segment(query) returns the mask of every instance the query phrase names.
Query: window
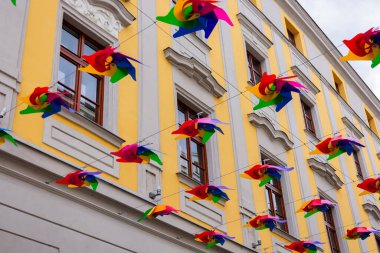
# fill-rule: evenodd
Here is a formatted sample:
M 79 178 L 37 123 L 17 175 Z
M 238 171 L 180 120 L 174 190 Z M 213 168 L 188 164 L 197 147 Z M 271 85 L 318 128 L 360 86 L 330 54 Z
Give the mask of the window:
M 82 55 L 90 55 L 102 48 L 102 47 L 92 40 L 79 30 L 64 22 L 62 29 L 58 78 L 58 91 L 67 93 L 64 96 L 67 103 L 77 112 L 90 120 L 102 125 L 104 78 L 96 75 L 94 75 L 80 71 L 78 68 L 87 65 L 86 61 L 82 59 Z
M 262 77 L 262 73 L 261 62 L 249 52 L 247 50 L 248 68 L 249 66 L 250 77 L 250 81 L 254 84 L 256 84 L 260 82 Z
M 291 43 L 296 47 L 296 41 L 295 36 L 288 28 L 287 30 L 288 38 Z
M 333 72 L 334 87 L 338 94 L 347 102 L 348 102 L 348 100 L 346 96 L 344 85 L 340 78 Z
M 336 229 L 334 222 L 333 215 L 333 209 L 331 208 L 326 212 L 324 212 L 324 219 L 327 233 L 329 240 L 331 251 L 333 253 L 340 253 L 340 251 L 337 234 Z
M 376 235 L 375 237 L 376 243 L 379 251 L 380 253 L 380 237 Z
M 302 107 L 305 124 L 306 129 L 313 133 L 315 136 L 315 129 L 314 122 L 313 120 L 311 107 L 301 100 L 301 105 Z
M 276 216 L 277 216 L 281 219 L 286 220 L 286 215 L 285 208 L 282 191 L 281 183 L 280 181 L 275 179 L 275 180 L 270 181 L 270 183 L 266 184 L 265 189 L 266 194 L 267 206 L 269 213 L 269 215 Z M 278 228 L 288 233 L 288 227 L 287 223 L 277 223 L 277 228 Z M 263 155 L 262 156 L 262 164 L 271 164 L 270 160 L 268 159 Z
M 368 123 L 371 130 L 377 135 L 378 135 L 378 133 L 376 125 L 375 120 L 371 114 L 372 113 L 369 113 L 365 108 L 365 111 Z
M 181 172 L 199 183 L 203 184 L 208 183 L 207 159 L 206 148 L 202 142 L 201 138 L 195 137 L 191 138 L 183 139 L 179 141 L 180 155 L 180 160 Z M 180 123 L 184 122 L 184 121 L 197 118 L 197 113 L 182 103 L 178 101 L 178 119 Z
M 289 20 L 285 19 L 285 25 L 286 29 L 287 37 L 290 43 L 295 47 L 301 52 L 302 52 L 302 45 L 301 36 L 298 30 Z
M 361 167 L 361 163 L 360 163 L 358 151 L 354 150 L 353 153 L 353 157 L 357 173 L 358 176 L 363 179 L 364 178 L 363 175 Z

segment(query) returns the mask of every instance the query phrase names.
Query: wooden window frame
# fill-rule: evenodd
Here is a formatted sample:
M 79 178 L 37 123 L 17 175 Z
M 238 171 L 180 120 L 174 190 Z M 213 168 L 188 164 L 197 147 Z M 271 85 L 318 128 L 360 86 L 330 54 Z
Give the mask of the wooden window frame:
M 329 240 L 330 248 L 332 252 L 333 253 L 339 253 L 341 252 L 340 249 L 338 237 L 333 215 L 333 210 L 330 208 L 328 211 L 323 213 L 324 217 L 324 221 L 328 238 Z M 335 239 L 336 245 L 337 248 L 334 248 L 332 244 L 332 239 Z M 334 238 L 331 238 L 331 236 L 334 236 Z M 323 199 L 323 197 L 320 198 Z M 331 220 L 331 224 L 330 222 Z
M 249 67 L 250 76 L 250 80 L 254 85 L 261 81 L 262 76 L 262 72 L 261 61 L 258 60 L 251 52 L 247 51 L 248 69 Z M 256 75 L 260 76 L 260 80 L 254 80 L 256 79 L 255 77 Z M 258 67 L 259 71 L 259 72 L 257 71 L 255 67 Z
M 188 170 L 187 176 L 194 180 L 193 175 L 193 166 L 199 167 L 200 171 L 204 171 L 204 175 L 200 175 L 201 179 L 199 183 L 206 184 L 209 182 L 208 171 L 207 154 L 206 145 L 202 143 L 202 139 L 199 137 L 193 137 L 191 138 L 187 138 L 185 139 L 186 143 L 186 148 L 187 156 L 188 158 L 183 157 L 181 153 L 180 155 L 180 159 L 182 159 L 187 162 Z M 193 164 L 191 152 L 191 141 L 195 142 L 196 144 L 201 146 L 202 150 L 201 155 L 202 155 L 201 159 L 203 162 L 203 168 L 199 166 Z M 176 110 L 180 111 L 185 114 L 185 119 L 186 121 L 191 119 L 190 114 L 196 115 L 195 111 L 190 108 L 182 102 L 178 101 L 178 109 Z M 185 110 L 184 111 L 180 110 L 181 108 Z M 203 177 L 203 181 L 202 183 L 202 179 Z
M 75 90 L 74 90 L 63 83 L 59 80 L 57 83 L 66 89 L 74 93 L 73 109 L 77 112 L 81 111 L 80 110 L 81 104 L 81 98 L 95 105 L 98 108 L 95 112 L 95 122 L 100 125 L 104 124 L 103 123 L 104 94 L 104 87 L 105 77 L 91 74 L 89 74 L 98 80 L 98 84 L 97 99 L 99 102 L 90 99 L 82 95 L 81 96 L 82 80 L 83 73 L 79 69 L 79 67 L 83 67 L 89 65 L 82 57 L 84 54 L 84 46 L 86 41 L 90 43 L 99 48 L 103 48 L 100 44 L 91 39 L 91 38 L 81 31 L 65 21 L 64 21 L 62 25 L 62 31 L 66 27 L 74 32 L 78 35 L 78 43 L 77 54 L 64 47 L 61 43 L 60 46 L 60 57 L 61 57 L 70 62 L 76 66 L 75 79 Z
M 358 176 L 362 179 L 364 178 L 363 175 L 360 161 L 359 156 L 359 155 L 358 151 L 354 150 L 353 153 L 353 157 L 356 169 Z
M 315 135 L 316 135 L 315 125 L 314 120 L 312 114 L 312 108 L 303 101 L 301 99 L 301 105 L 303 113 L 305 124 L 305 128 Z M 311 122 L 311 126 L 308 125 L 307 121 L 310 121 Z

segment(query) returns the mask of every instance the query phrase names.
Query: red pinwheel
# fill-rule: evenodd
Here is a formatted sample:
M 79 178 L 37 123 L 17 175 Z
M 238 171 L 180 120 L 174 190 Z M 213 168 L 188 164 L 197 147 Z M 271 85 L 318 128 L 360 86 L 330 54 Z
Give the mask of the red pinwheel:
M 118 162 L 135 163 L 146 163 L 150 162 L 151 159 L 161 165 L 163 164 L 162 162 L 156 153 L 155 153 L 150 149 L 144 146 L 140 146 L 137 144 L 131 144 L 133 145 L 128 145 L 116 152 L 111 152 L 111 154 L 119 157 L 121 157 L 117 159 Z
M 313 199 L 313 200 L 306 202 L 305 202 L 297 212 L 306 212 L 305 217 L 304 215 L 305 218 L 309 217 L 314 214 L 320 211 L 321 212 L 327 212 L 331 207 L 336 205 L 336 204 L 331 202 L 331 201 L 323 199 Z
M 354 228 L 347 230 L 347 234 L 342 238 L 344 238 L 348 240 L 352 240 L 359 239 L 364 240 L 369 237 L 371 233 L 372 233 L 376 234 L 380 232 L 380 230 L 375 230 L 370 228 L 364 227 L 354 227 Z
M 224 134 L 222 130 L 218 127 L 217 128 L 216 124 L 227 124 L 216 119 L 206 118 L 200 118 L 198 119 L 190 120 L 186 121 L 180 126 L 178 130 L 172 132 L 172 134 L 180 134 L 180 136 L 176 137 L 176 140 L 198 136 L 202 138 L 202 142 L 204 145 L 215 132 L 215 130 L 219 131 L 220 133 Z
M 361 196 L 374 193 L 380 193 L 380 177 L 376 178 L 369 178 L 364 180 L 364 181 L 357 185 L 357 187 L 363 189 L 364 191 L 359 195 Z M 380 198 L 379 199 L 380 201 Z
M 288 245 L 285 246 L 285 248 L 301 253 L 316 253 L 318 248 L 318 244 L 319 245 L 325 244 L 324 243 L 317 241 L 313 241 L 307 240 L 309 241 L 305 241 L 293 242 L 292 244 Z
M 290 76 L 278 78 L 274 74 L 268 75 L 265 71 L 262 77 L 261 82 L 254 86 L 247 86 L 246 89 L 255 95 L 259 99 L 259 103 L 252 110 L 257 110 L 272 105 L 276 105 L 276 112 L 280 111 L 284 106 L 292 100 L 292 96 L 291 92 L 301 93 L 301 89 L 308 89 L 304 86 L 296 82 L 288 80 L 297 76 Z
M 20 112 L 20 114 L 38 113 L 42 112 L 42 118 L 48 117 L 61 111 L 62 106 L 69 110 L 69 111 L 73 112 L 74 110 L 70 108 L 61 96 L 65 92 L 55 92 L 49 91 L 49 87 L 37 87 L 29 97 L 24 97 L 19 99 L 28 105 L 28 107 Z
M 104 49 L 100 50 L 89 56 L 82 56 L 89 64 L 88 66 L 80 69 L 82 71 L 89 73 L 98 75 L 102 75 L 111 77 L 111 83 L 116 83 L 129 74 L 136 81 L 136 72 L 135 67 L 131 64 L 129 60 L 131 60 L 141 64 L 138 60 L 117 52 L 115 52 L 116 48 L 109 46 Z
M 190 190 L 185 191 L 195 196 L 189 199 L 192 200 L 204 199 L 211 200 L 215 203 L 217 203 L 220 199 L 224 199 L 228 201 L 229 199 L 228 195 L 222 190 L 229 189 L 229 188 L 225 186 L 215 186 L 206 184 L 204 185 L 200 185 Z
M 316 148 L 314 151 L 310 152 L 311 156 L 313 154 L 325 154 L 329 155 L 328 160 L 332 159 L 346 152 L 349 156 L 353 153 L 355 145 L 356 146 L 364 147 L 366 146 L 362 145 L 358 139 L 350 137 L 343 137 L 340 135 L 335 137 L 330 137 L 324 140 L 318 144 L 317 143 Z
M 81 171 L 77 171 L 66 175 L 65 178 L 56 181 L 56 183 L 61 184 L 67 185 L 70 188 L 85 187 L 91 185 L 92 189 L 96 191 L 98 184 L 98 182 L 96 176 L 102 173 L 103 172 L 89 172 L 85 170 Z
M 214 246 L 219 243 L 219 244 L 223 245 L 224 244 L 226 239 L 227 239 L 231 240 L 235 238 L 219 232 L 217 232 L 214 230 L 209 230 L 211 231 L 206 231 L 200 234 L 195 234 L 196 239 L 194 240 L 201 242 L 206 243 L 206 249 L 212 248 Z
M 172 214 L 170 213 L 175 212 L 177 213 L 179 211 L 172 207 L 167 205 L 160 205 L 156 206 L 147 210 L 142 217 L 138 220 L 139 222 L 147 218 L 150 219 L 156 218 L 158 216 L 162 216 Z
M 261 230 L 269 228 L 271 232 L 272 231 L 273 231 L 276 226 L 276 223 L 286 223 L 286 220 L 281 220 L 280 218 L 273 216 L 268 215 L 264 215 L 260 216 L 260 215 L 251 219 L 244 227 L 251 227 L 256 229 L 257 230 Z
M 260 180 L 261 181 L 259 185 L 260 187 L 264 185 L 274 179 L 280 180 L 282 175 L 281 172 L 288 172 L 294 169 L 292 166 L 292 168 L 288 168 L 280 166 L 268 165 L 269 164 L 260 165 L 260 164 L 254 166 L 248 170 L 247 170 L 242 174 L 239 175 L 244 178 Z

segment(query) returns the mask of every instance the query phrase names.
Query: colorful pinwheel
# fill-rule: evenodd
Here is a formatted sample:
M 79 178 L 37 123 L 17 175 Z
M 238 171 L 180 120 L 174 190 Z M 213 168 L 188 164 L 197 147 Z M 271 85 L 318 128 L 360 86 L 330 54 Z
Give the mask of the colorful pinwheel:
M 18 0 L 11 0 L 12 3 L 15 7 L 16 5 L 16 1 Z
M 205 144 L 215 132 L 215 130 L 219 131 L 220 133 L 224 134 L 221 128 L 215 125 L 218 124 L 227 124 L 216 119 L 208 118 L 198 118 L 200 119 L 189 120 L 184 122 L 177 130 L 172 132 L 172 134 L 181 134 L 175 139 L 178 140 L 198 136 L 202 138 L 202 143 Z
M 280 171 L 288 172 L 294 169 L 292 166 L 292 168 L 288 168 L 280 166 L 268 165 L 269 164 L 260 165 L 260 164 L 254 166 L 248 170 L 247 170 L 242 174 L 239 175 L 244 178 L 260 180 L 261 181 L 259 185 L 260 187 L 264 185 L 274 179 L 280 180 L 282 175 Z
M 178 0 L 175 5 L 166 16 L 158 16 L 157 20 L 173 25 L 178 26 L 179 30 L 172 36 L 175 38 L 202 30 L 206 31 L 205 32 L 205 37 L 208 38 L 217 24 L 219 20 L 223 20 L 231 26 L 233 26 L 232 22 L 225 11 L 213 4 L 219 1 L 215 0 Z
M 317 241 L 300 241 L 298 242 L 293 242 L 293 243 L 289 245 L 285 245 L 285 248 L 301 253 L 316 253 L 318 248 L 317 244 L 318 245 L 320 245 L 324 244 L 324 243 Z
M 66 93 L 59 92 L 55 92 L 49 91 L 49 87 L 37 87 L 29 97 L 20 98 L 20 100 L 26 103 L 28 107 L 20 112 L 20 114 L 43 113 L 41 118 L 46 118 L 61 111 L 62 106 L 69 110 L 69 111 L 73 112 L 74 110 L 70 108 L 61 96 L 61 95 Z
M 5 142 L 5 138 L 6 139 L 12 143 L 16 146 L 17 146 L 17 144 L 15 140 L 12 135 L 11 135 L 7 132 L 12 132 L 11 130 L 3 128 L 0 128 L 0 144 L 3 144 Z
M 257 110 L 272 105 L 276 105 L 276 112 L 280 111 L 286 104 L 292 100 L 292 96 L 291 92 L 301 93 L 300 89 L 308 89 L 300 83 L 288 80 L 297 76 L 289 76 L 285 77 L 277 78 L 275 74 L 269 75 L 265 72 L 264 72 L 260 83 L 259 83 L 254 86 L 247 86 L 246 89 L 255 95 L 259 99 L 259 103 L 252 110 Z
M 82 56 L 89 64 L 88 66 L 80 69 L 82 71 L 89 73 L 98 75 L 102 75 L 111 77 L 111 83 L 116 83 L 129 74 L 136 81 L 136 72 L 135 67 L 131 64 L 129 60 L 131 60 L 141 64 L 142 63 L 137 60 L 115 51 L 116 48 L 109 46 L 104 49 L 100 50 L 89 56 Z
M 151 159 L 161 165 L 163 164 L 162 162 L 156 153 L 155 153 L 150 149 L 144 146 L 140 146 L 137 144 L 131 144 L 133 145 L 128 145 L 122 148 L 118 151 L 116 152 L 111 152 L 111 154 L 119 157 L 121 157 L 117 159 L 118 162 L 135 163 L 149 163 Z
M 167 205 L 159 205 L 147 210 L 144 214 L 138 221 L 139 222 L 147 218 L 150 219 L 156 218 L 158 216 L 162 216 L 172 214 L 170 213 L 175 212 L 177 213 L 179 211 L 172 207 Z
M 225 199 L 227 202 L 229 199 L 228 195 L 222 190 L 230 190 L 228 187 L 224 186 L 215 186 L 206 184 L 204 185 L 200 185 L 190 190 L 185 191 L 195 196 L 189 199 L 192 200 L 204 199 L 211 200 L 215 203 L 216 203 L 221 199 Z
M 200 234 L 195 234 L 196 239 L 194 240 L 201 242 L 206 243 L 206 249 L 208 249 L 213 247 L 218 243 L 222 245 L 224 244 L 226 239 L 227 239 L 231 240 L 235 238 L 219 232 L 217 232 L 214 230 L 209 230 L 211 231 L 206 231 Z
M 367 32 L 358 34 L 350 40 L 343 40 L 344 43 L 350 50 L 346 56 L 339 59 L 342 61 L 372 61 L 371 67 L 374 68 L 380 64 L 380 49 L 379 51 L 380 43 L 380 28 L 370 28 Z
M 380 193 L 380 177 L 376 178 L 368 178 L 364 180 L 364 181 L 357 185 L 357 187 L 362 189 L 364 190 L 363 192 L 359 194 L 361 196 L 374 193 Z M 380 196 L 379 199 L 380 201 Z
M 281 220 L 280 218 L 272 216 L 266 215 L 264 215 L 260 216 L 260 215 L 251 219 L 244 227 L 251 227 L 256 229 L 257 230 L 261 230 L 269 228 L 271 232 L 276 227 L 276 223 L 286 223 L 286 220 Z
M 97 177 L 95 177 L 103 172 L 89 172 L 85 170 L 81 171 L 77 171 L 66 175 L 65 178 L 56 181 L 56 183 L 61 184 L 67 185 L 70 188 L 85 187 L 90 185 L 94 191 L 96 191 L 98 184 Z
M 324 154 L 329 155 L 328 160 L 332 159 L 344 153 L 346 153 L 350 156 L 352 154 L 354 150 L 354 146 L 366 147 L 362 145 L 358 139 L 350 137 L 343 137 L 340 135 L 336 137 L 330 137 L 324 140 L 318 144 L 317 143 L 316 148 L 314 151 L 310 152 L 311 156 L 313 154 Z
M 348 240 L 355 240 L 361 238 L 359 239 L 364 240 L 369 237 L 371 233 L 378 234 L 376 233 L 380 233 L 380 230 L 375 230 L 370 228 L 364 227 L 355 227 L 352 229 L 347 230 L 347 234 L 342 238 L 344 238 Z
M 304 203 L 301 208 L 297 211 L 297 213 L 305 211 L 306 213 L 304 217 L 306 218 L 309 217 L 318 212 L 326 212 L 332 207 L 336 205 L 336 204 L 331 202 L 331 201 L 323 199 L 314 199 L 310 201 Z

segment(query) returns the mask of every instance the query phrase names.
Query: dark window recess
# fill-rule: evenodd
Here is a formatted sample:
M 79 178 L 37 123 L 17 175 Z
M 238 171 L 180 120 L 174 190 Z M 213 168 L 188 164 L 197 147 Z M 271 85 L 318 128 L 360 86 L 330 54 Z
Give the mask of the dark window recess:
M 359 156 L 358 151 L 354 150 L 353 153 L 353 157 L 355 165 L 355 166 L 357 173 L 358 176 L 363 179 L 363 175 L 361 165 L 359 158 Z
M 286 215 L 284 202 L 281 183 L 279 180 L 273 180 L 269 182 L 271 183 L 266 184 L 265 188 L 267 204 L 269 215 L 276 216 L 277 216 L 281 219 L 286 220 Z M 277 223 L 277 228 L 278 228 L 288 233 L 288 224 L 286 223 Z M 262 164 L 274 164 L 268 159 L 266 159 L 262 154 Z
M 183 139 L 179 141 L 180 147 L 180 160 L 181 172 L 196 181 L 203 184 L 208 183 L 207 157 L 206 148 L 202 141 L 198 136 L 193 138 Z M 180 124 L 188 120 L 197 118 L 197 113 L 182 103 L 178 102 L 178 117 Z
M 62 28 L 60 54 L 59 70 L 58 75 L 58 91 L 68 93 L 64 95 L 64 97 L 67 103 L 77 112 L 90 120 L 102 125 L 103 100 L 104 86 L 104 77 L 99 76 L 79 71 L 79 68 L 89 65 L 82 57 L 84 55 L 90 55 L 102 48 L 101 46 L 92 40 L 79 30 L 68 24 L 64 23 Z
M 305 124 L 306 129 L 307 129 L 315 135 L 316 132 L 315 131 L 314 121 L 313 119 L 311 107 L 301 100 L 301 102 L 303 113 Z
M 250 81 L 254 84 L 256 84 L 260 82 L 262 77 L 262 73 L 261 62 L 256 58 L 249 52 L 247 52 L 248 65 L 250 73 Z
M 326 212 L 324 212 L 324 219 L 327 233 L 331 250 L 332 253 L 340 253 L 340 251 L 337 234 L 336 229 L 334 222 L 333 215 L 333 211 L 331 208 Z
M 287 32 L 288 34 L 288 38 L 292 45 L 293 44 L 296 48 L 296 41 L 295 36 L 288 28 Z

